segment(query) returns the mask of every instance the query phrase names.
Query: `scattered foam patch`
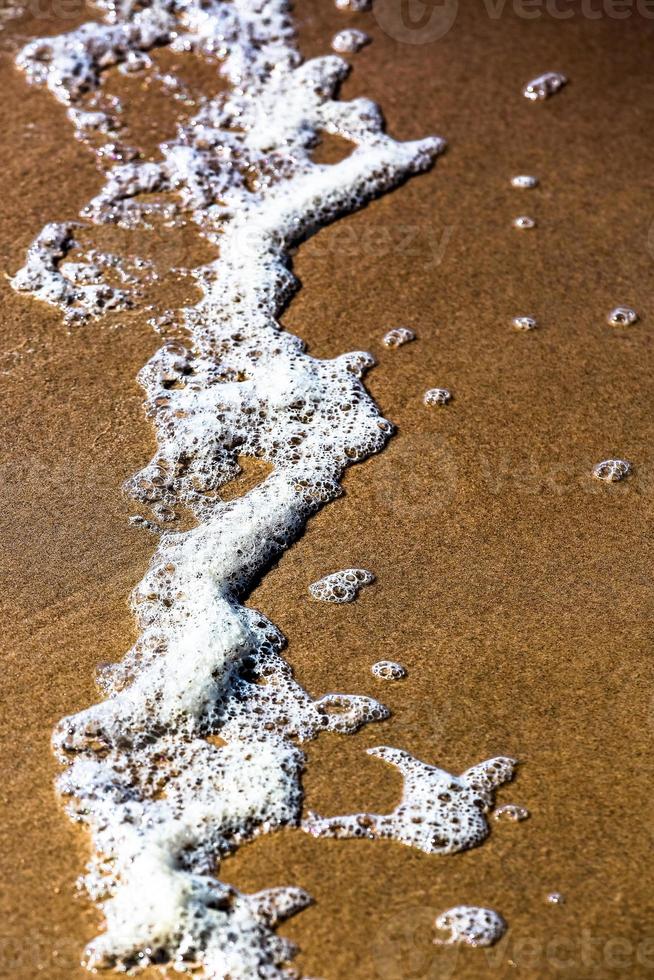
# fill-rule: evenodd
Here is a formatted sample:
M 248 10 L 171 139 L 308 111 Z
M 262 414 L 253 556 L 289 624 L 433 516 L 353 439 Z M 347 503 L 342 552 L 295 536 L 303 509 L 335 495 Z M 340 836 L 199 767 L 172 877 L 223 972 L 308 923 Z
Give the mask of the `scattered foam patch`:
M 613 309 L 609 314 L 606 321 L 612 326 L 630 326 L 637 322 L 639 318 L 638 313 L 632 308 L 624 306 L 620 306 Z
M 372 674 L 380 679 L 387 680 L 399 680 L 404 679 L 407 675 L 407 671 L 404 666 L 396 662 L 385 660 L 375 662 L 371 669 Z
M 512 223 L 514 227 L 520 230 L 530 230 L 536 227 L 536 223 L 535 219 L 527 215 L 521 215 L 515 218 L 514 218 Z
M 524 332 L 533 330 L 538 327 L 538 322 L 534 317 L 528 316 L 517 316 L 512 319 L 512 325 L 515 330 Z
M 372 0 L 335 0 L 335 6 L 340 10 L 354 12 L 365 12 L 371 9 L 372 4 Z
M 361 588 L 372 583 L 375 577 L 371 572 L 358 568 L 350 568 L 333 573 L 322 578 L 309 586 L 309 591 L 312 597 L 320 601 L 335 603 L 348 603 L 355 600 Z
M 344 29 L 337 33 L 332 40 L 332 46 L 333 50 L 339 53 L 355 53 L 371 41 L 370 37 L 363 31 L 356 29 Z
M 435 921 L 435 926 L 438 930 L 447 931 L 451 934 L 447 939 L 434 938 L 434 944 L 441 945 L 463 944 L 473 947 L 490 947 L 500 940 L 508 927 L 501 915 L 493 910 L 479 907 L 461 905 L 450 909 L 438 916 Z
M 423 397 L 424 404 L 428 406 L 442 406 L 446 405 L 452 400 L 453 396 L 450 390 L 446 388 L 433 388 L 426 391 Z
M 523 96 L 531 101 L 542 101 L 550 97 L 558 92 L 567 84 L 568 80 L 564 74 L 554 71 L 549 71 L 528 82 L 523 89 Z
M 539 182 L 538 177 L 531 175 L 517 175 L 511 178 L 511 184 L 514 188 L 527 189 L 532 189 L 538 186 Z
M 414 331 L 409 328 L 403 327 L 397 327 L 390 330 L 383 336 L 383 342 L 386 347 L 394 349 L 402 346 L 416 339 Z
M 401 802 L 392 813 L 383 815 L 367 813 L 332 817 L 321 817 L 311 812 L 303 822 L 303 829 L 315 837 L 390 839 L 430 854 L 448 854 L 466 850 L 483 842 L 490 833 L 486 815 L 493 806 L 495 789 L 513 778 L 516 761 L 505 757 L 491 759 L 472 767 L 458 777 L 438 768 L 421 762 L 402 750 L 382 746 L 366 750 L 368 754 L 381 759 L 398 768 L 404 778 L 404 788 Z
M 607 459 L 598 463 L 593 467 L 592 474 L 594 478 L 603 482 L 611 483 L 621 481 L 631 474 L 632 470 L 632 465 L 629 461 L 622 459 Z
M 513 804 L 506 804 L 499 807 L 495 810 L 493 815 L 495 821 L 501 821 L 520 822 L 529 818 L 530 814 L 529 810 L 524 807 Z

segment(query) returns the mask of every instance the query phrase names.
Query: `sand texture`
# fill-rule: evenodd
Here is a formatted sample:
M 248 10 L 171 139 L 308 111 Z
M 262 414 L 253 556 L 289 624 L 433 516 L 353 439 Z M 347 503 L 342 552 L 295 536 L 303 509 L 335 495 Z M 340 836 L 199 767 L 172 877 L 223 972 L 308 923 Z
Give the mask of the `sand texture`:
M 369 349 L 380 362 L 366 383 L 398 433 L 383 453 L 347 472 L 344 497 L 323 510 L 250 598 L 290 639 L 286 655 L 302 685 L 315 696 L 334 690 L 372 694 L 388 704 L 394 716 L 351 737 L 325 735 L 307 747 L 306 806 L 325 815 L 394 808 L 401 789 L 399 776 L 363 749 L 389 743 L 455 773 L 496 754 L 520 760 L 516 781 L 498 792 L 498 803 L 517 802 L 532 812 L 524 823 L 497 822 L 484 846 L 463 854 L 433 858 L 391 842 L 315 840 L 293 829 L 259 839 L 223 864 L 222 878 L 245 890 L 292 883 L 307 889 L 317 901 L 282 927 L 302 948 L 296 963 L 306 976 L 335 980 L 527 978 L 581 980 L 654 977 L 652 850 L 652 563 L 654 404 L 654 197 L 654 19 L 589 17 L 579 10 L 569 20 L 520 18 L 510 4 L 495 18 L 482 3 L 462 3 L 451 31 L 429 44 L 400 43 L 383 31 L 372 15 L 343 15 L 327 0 L 298 0 L 295 9 L 303 54 L 319 55 L 342 26 L 363 27 L 374 40 L 356 56 L 343 95 L 368 95 L 382 105 L 391 133 L 406 140 L 437 132 L 450 143 L 435 169 L 302 244 L 293 263 L 303 287 L 282 320 L 318 357 Z M 87 838 L 65 816 L 52 786 L 58 769 L 48 744 L 55 721 L 96 701 L 94 669 L 120 658 L 135 638 L 127 596 L 146 570 L 155 539 L 127 522 L 137 508 L 121 491 L 122 482 L 150 458 L 154 443 L 135 375 L 160 342 L 142 309 L 67 329 L 58 312 L 14 291 L 0 277 L 1 466 L 0 493 L 3 659 L 0 973 L 15 980 L 83 980 L 80 951 L 99 928 L 97 913 L 74 889 L 87 856 Z M 63 109 L 45 92 L 28 87 L 12 60 L 21 39 L 68 29 L 85 18 L 80 8 L 67 19 L 28 14 L 1 31 L 0 260 L 7 275 L 21 266 L 26 247 L 46 221 L 72 219 L 101 184 L 92 156 L 73 137 Z M 505 938 L 489 951 L 432 946 L 434 916 L 457 903 L 494 907 L 510 924 Z M 153 257 L 163 271 L 211 258 L 211 251 L 189 229 L 134 233 L 105 229 L 102 240 Z M 306 587 L 326 573 L 350 566 L 373 569 L 377 582 L 349 606 L 312 602 Z M 171 132 L 174 121 L 150 93 L 141 91 L 132 101 L 153 146 Z M 522 84 L 549 68 L 565 71 L 571 84 L 542 105 L 521 98 Z M 170 271 L 143 299 L 161 310 L 193 299 L 193 286 Z M 613 487 L 591 481 L 592 464 L 614 454 L 634 462 L 634 476 Z M 372 677 L 370 666 L 379 659 L 400 660 L 408 678 L 394 685 Z M 632 328 L 611 329 L 605 316 L 618 303 L 634 306 L 642 317 Z M 383 348 L 382 335 L 398 324 L 412 327 L 419 339 L 397 351 Z M 455 396 L 445 408 L 425 408 L 421 395 L 433 386 L 448 386 Z M 538 174 L 540 188 L 523 192 L 509 186 L 514 173 Z M 514 315 L 534 315 L 540 329 L 521 334 L 510 327 Z M 201 88 L 219 84 L 199 62 L 187 70 Z M 511 227 L 519 213 L 538 219 L 532 232 Z M 319 150 L 328 161 L 341 151 L 331 143 Z M 563 906 L 546 903 L 553 890 L 566 896 Z

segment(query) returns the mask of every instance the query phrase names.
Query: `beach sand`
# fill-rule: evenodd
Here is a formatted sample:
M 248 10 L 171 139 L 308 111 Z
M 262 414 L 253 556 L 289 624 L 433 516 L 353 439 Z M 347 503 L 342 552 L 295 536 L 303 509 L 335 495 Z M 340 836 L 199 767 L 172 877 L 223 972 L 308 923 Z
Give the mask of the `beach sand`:
M 335 690 L 372 694 L 388 704 L 394 716 L 351 737 L 324 736 L 307 746 L 306 806 L 322 814 L 393 809 L 402 787 L 395 771 L 363 753 L 366 747 L 389 743 L 455 773 L 498 753 L 519 759 L 518 777 L 497 798 L 529 807 L 531 818 L 523 823 L 497 822 L 482 847 L 455 856 L 428 856 L 390 842 L 315 840 L 295 830 L 264 836 L 222 864 L 221 878 L 245 890 L 292 883 L 308 889 L 316 903 L 281 928 L 302 948 L 296 963 L 305 975 L 330 980 L 514 977 L 583 980 L 654 977 L 653 899 L 648 875 L 654 834 L 650 749 L 654 716 L 651 657 L 652 604 L 654 235 L 652 126 L 654 122 L 653 21 L 634 16 L 524 19 L 510 5 L 495 19 L 482 4 L 462 5 L 450 33 L 429 44 L 402 44 L 387 35 L 370 15 L 345 16 L 326 2 L 295 4 L 301 45 L 307 57 L 325 52 L 337 28 L 362 26 L 374 41 L 357 56 L 343 96 L 367 95 L 381 103 L 392 135 L 407 139 L 438 132 L 450 146 L 433 171 L 318 234 L 299 249 L 294 267 L 304 286 L 282 319 L 320 357 L 363 348 L 379 359 L 367 387 L 399 430 L 384 453 L 347 472 L 344 497 L 323 510 L 250 598 L 288 636 L 287 660 L 312 696 Z M 1 973 L 16 980 L 82 980 L 81 948 L 99 929 L 98 913 L 74 891 L 88 853 L 87 835 L 68 821 L 52 787 L 58 768 L 48 744 L 55 722 L 97 700 L 93 670 L 121 657 L 136 637 L 127 597 L 148 566 L 155 539 L 127 522 L 137 510 L 120 488 L 151 455 L 154 443 L 135 374 L 161 342 L 141 309 L 68 329 L 57 312 L 15 292 L 0 280 L 2 603 L 3 632 Z M 46 221 L 72 219 L 101 184 L 92 156 L 74 140 L 63 109 L 45 92 L 29 88 L 12 63 L 13 40 L 68 29 L 85 17 L 24 17 L 0 33 L 2 106 L 0 258 L 6 274 L 20 267 L 27 246 Z M 504 915 L 510 930 L 491 951 L 432 946 L 434 916 L 456 904 L 489 906 Z M 212 254 L 191 229 L 147 233 L 105 232 L 166 268 L 206 261 Z M 378 580 L 350 607 L 312 602 L 306 586 L 325 573 L 352 565 L 373 569 Z M 522 99 L 520 87 L 534 75 L 560 69 L 572 80 L 563 92 L 541 105 Z M 190 283 L 171 272 L 145 296 L 160 309 L 179 306 L 195 296 Z M 634 476 L 613 487 L 590 480 L 592 464 L 614 454 L 634 462 Z M 409 677 L 396 685 L 373 678 L 369 667 L 382 657 L 403 662 Z M 381 336 L 395 325 L 411 326 L 419 339 L 397 351 L 383 348 Z M 642 316 L 632 328 L 611 329 L 605 316 L 617 304 L 632 305 Z M 445 408 L 425 408 L 421 395 L 432 386 L 451 387 L 455 399 Z M 537 190 L 515 191 L 508 182 L 515 173 L 535 173 L 542 181 Z M 537 316 L 541 327 L 529 334 L 511 330 L 513 315 Z M 147 118 L 155 141 L 170 132 L 163 108 Z M 522 233 L 510 225 L 516 214 L 533 214 L 538 228 Z M 547 904 L 552 891 L 565 895 L 565 905 Z

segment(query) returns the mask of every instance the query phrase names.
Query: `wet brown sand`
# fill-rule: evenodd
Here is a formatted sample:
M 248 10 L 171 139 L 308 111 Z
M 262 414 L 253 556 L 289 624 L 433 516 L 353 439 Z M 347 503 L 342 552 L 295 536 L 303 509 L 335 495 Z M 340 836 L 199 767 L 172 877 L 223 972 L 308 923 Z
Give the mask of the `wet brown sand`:
M 653 202 L 654 22 L 639 17 L 520 18 L 511 4 L 494 20 L 482 4 L 462 4 L 452 30 L 434 43 L 398 44 L 370 16 L 347 17 L 324 2 L 296 6 L 305 54 L 324 53 L 334 30 L 351 23 L 370 31 L 375 42 L 357 56 L 343 95 L 369 95 L 382 103 L 392 133 L 406 139 L 436 131 L 451 144 L 434 171 L 323 232 L 300 248 L 295 265 L 304 287 L 283 319 L 320 357 L 362 347 L 380 359 L 368 386 L 399 431 L 386 452 L 347 473 L 344 497 L 324 510 L 251 598 L 289 637 L 288 657 L 301 683 L 315 696 L 334 689 L 379 695 L 395 714 L 351 738 L 325 736 L 308 747 L 306 805 L 324 814 L 394 807 L 401 787 L 395 772 L 362 753 L 368 745 L 391 743 L 456 773 L 496 753 L 520 759 L 519 777 L 498 796 L 531 809 L 525 824 L 496 823 L 482 848 L 450 857 L 430 857 L 387 842 L 316 841 L 293 830 L 260 839 L 224 864 L 222 877 L 247 891 L 285 883 L 304 886 L 317 903 L 282 928 L 302 946 L 297 962 L 306 975 L 332 980 L 511 977 L 584 979 L 654 977 L 654 934 L 649 870 L 654 828 L 651 802 L 652 668 L 653 377 L 654 274 Z M 13 292 L 2 279 L 0 313 L 3 684 L 1 972 L 16 979 L 81 980 L 80 949 L 98 928 L 97 912 L 72 893 L 87 852 L 85 834 L 66 820 L 51 788 L 57 769 L 47 744 L 54 722 L 94 701 L 93 668 L 120 657 L 135 637 L 126 597 L 147 566 L 155 541 L 126 521 L 133 508 L 119 488 L 154 448 L 134 375 L 160 342 L 138 312 L 67 331 L 57 313 Z M 44 221 L 72 218 L 101 183 L 93 163 L 49 95 L 28 88 L 11 64 L 11 36 L 61 32 L 77 20 L 21 20 L 2 34 L 1 250 L 2 270 L 13 273 Z M 511 926 L 495 949 L 445 952 L 432 945 L 434 915 L 458 903 L 492 906 Z M 311 603 L 305 587 L 323 573 L 353 564 L 373 568 L 378 582 L 348 608 Z M 204 260 L 209 255 L 190 230 L 139 236 L 133 252 L 147 248 L 163 269 Z M 533 106 L 519 95 L 522 83 L 548 68 L 566 71 L 572 84 L 548 103 Z M 589 481 L 592 463 L 615 453 L 634 461 L 631 481 L 609 488 Z M 162 308 L 191 299 L 191 288 L 171 274 L 147 298 Z M 407 664 L 408 680 L 392 685 L 371 677 L 370 665 L 384 656 Z M 385 351 L 379 338 L 398 323 L 413 326 L 420 340 L 398 351 Z M 637 307 L 642 320 L 631 329 L 610 329 L 605 314 L 619 302 Z M 456 396 L 446 409 L 425 409 L 421 393 L 433 385 L 448 385 Z M 508 178 L 523 171 L 541 176 L 538 191 L 514 191 Z M 510 318 L 534 314 L 542 327 L 530 335 L 512 332 Z M 523 212 L 538 218 L 537 230 L 517 232 L 510 220 Z M 163 106 L 147 123 L 170 133 Z M 547 905 L 550 891 L 563 892 L 565 905 Z

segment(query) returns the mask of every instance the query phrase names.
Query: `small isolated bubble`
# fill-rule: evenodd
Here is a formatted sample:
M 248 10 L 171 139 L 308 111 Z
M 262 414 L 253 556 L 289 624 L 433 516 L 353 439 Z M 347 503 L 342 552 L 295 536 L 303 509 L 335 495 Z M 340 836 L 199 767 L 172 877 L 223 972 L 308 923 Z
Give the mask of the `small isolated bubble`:
M 559 72 L 547 72 L 533 79 L 524 86 L 523 91 L 523 96 L 531 101 L 542 101 L 557 93 L 566 84 L 568 80 L 566 76 Z
M 398 348 L 411 341 L 415 340 L 416 336 L 415 332 L 409 328 L 403 327 L 397 327 L 390 330 L 384 335 L 383 340 L 384 345 L 389 348 Z
M 511 178 L 511 185 L 515 188 L 529 189 L 538 186 L 539 180 L 536 176 L 530 175 L 517 175 Z
M 501 806 L 495 810 L 493 815 L 495 821 L 503 821 L 520 822 L 529 818 L 530 814 L 528 808 L 513 804 L 507 804 Z
M 453 396 L 450 390 L 446 388 L 433 388 L 426 391 L 423 397 L 424 404 L 428 406 L 442 406 L 447 404 L 451 401 Z
M 513 219 L 512 223 L 514 227 L 523 230 L 533 229 L 536 225 L 536 221 L 531 217 L 526 215 L 522 215 Z
M 470 946 L 474 948 L 492 946 L 503 936 L 507 928 L 506 922 L 499 913 L 491 909 L 467 906 L 457 906 L 439 915 L 435 921 L 436 929 L 451 933 L 447 939 L 437 938 L 433 940 L 435 945 L 448 945 L 461 944 Z
M 536 319 L 530 316 L 517 316 L 512 319 L 512 325 L 516 331 L 530 331 L 535 329 L 538 327 L 538 323 Z
M 635 310 L 629 307 L 619 306 L 612 310 L 609 314 L 607 318 L 608 323 L 613 326 L 628 326 L 634 324 L 639 319 L 638 314 Z
M 561 893 L 557 892 L 552 892 L 547 895 L 546 900 L 548 904 L 553 905 L 561 905 L 565 903 L 565 898 Z
M 598 463 L 593 467 L 592 474 L 594 478 L 609 483 L 618 482 L 628 476 L 632 471 L 632 465 L 629 461 L 621 459 L 607 459 Z
M 357 29 L 344 29 L 337 33 L 332 39 L 331 45 L 333 50 L 339 53 L 355 53 L 371 41 L 369 34 Z
M 374 663 L 371 669 L 373 675 L 384 680 L 399 680 L 404 679 L 407 675 L 406 667 L 396 662 L 385 660 Z
M 337 9 L 352 12 L 364 12 L 370 9 L 372 0 L 335 0 L 335 5 Z

